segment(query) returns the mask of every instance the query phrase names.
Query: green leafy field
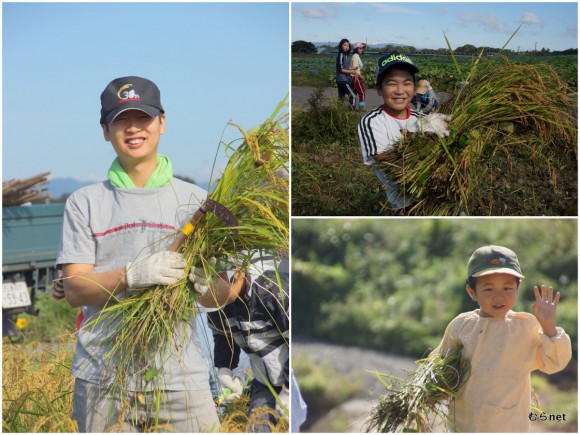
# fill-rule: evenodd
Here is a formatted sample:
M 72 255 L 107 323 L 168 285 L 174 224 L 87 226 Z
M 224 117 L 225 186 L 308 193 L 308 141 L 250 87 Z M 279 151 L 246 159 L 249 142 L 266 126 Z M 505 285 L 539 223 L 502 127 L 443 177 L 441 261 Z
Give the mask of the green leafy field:
M 335 86 L 335 55 L 308 55 L 292 54 L 292 86 Z M 451 56 L 433 55 L 417 55 L 411 57 L 420 69 L 418 77 L 428 79 L 436 91 L 449 92 L 459 81 Z M 528 64 L 547 64 L 554 68 L 562 81 L 572 88 L 577 88 L 578 70 L 578 56 L 511 56 L 510 60 L 515 63 Z M 374 87 L 374 72 L 376 67 L 377 55 L 363 55 L 362 59 L 365 65 L 363 72 L 366 88 Z M 457 56 L 459 66 L 467 68 L 472 63 L 472 57 L 466 56 Z

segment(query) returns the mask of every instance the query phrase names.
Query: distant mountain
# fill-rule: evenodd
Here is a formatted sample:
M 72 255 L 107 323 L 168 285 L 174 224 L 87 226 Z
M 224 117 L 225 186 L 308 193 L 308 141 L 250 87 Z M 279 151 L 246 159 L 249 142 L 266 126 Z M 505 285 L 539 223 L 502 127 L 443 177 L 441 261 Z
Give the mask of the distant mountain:
M 80 181 L 73 178 L 52 178 L 46 186 L 46 187 L 54 200 L 58 199 L 64 194 L 70 194 L 82 187 L 95 183 L 92 181 Z

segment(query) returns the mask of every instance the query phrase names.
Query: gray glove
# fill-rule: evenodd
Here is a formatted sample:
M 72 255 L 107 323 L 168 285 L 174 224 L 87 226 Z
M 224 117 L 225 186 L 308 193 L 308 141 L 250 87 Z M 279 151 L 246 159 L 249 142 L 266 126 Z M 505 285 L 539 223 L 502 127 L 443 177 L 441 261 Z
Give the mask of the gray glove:
M 228 389 L 232 392 L 226 397 L 226 400 L 232 400 L 238 398 L 242 395 L 243 391 L 244 383 L 242 379 L 234 375 L 232 371 L 228 368 L 223 367 L 218 370 L 218 380 L 223 389 Z
M 192 267 L 188 276 L 189 280 L 193 283 L 194 289 L 200 296 L 204 296 L 207 292 L 209 290 L 213 275 L 206 274 L 204 267 Z M 211 257 L 208 262 L 210 268 L 213 272 L 215 269 L 216 261 L 216 257 Z
M 126 266 L 126 275 L 127 283 L 129 288 L 143 288 L 155 285 L 171 285 L 184 277 L 185 273 L 186 262 L 182 254 L 176 252 L 164 251 L 152 255 L 146 258 L 130 262 Z

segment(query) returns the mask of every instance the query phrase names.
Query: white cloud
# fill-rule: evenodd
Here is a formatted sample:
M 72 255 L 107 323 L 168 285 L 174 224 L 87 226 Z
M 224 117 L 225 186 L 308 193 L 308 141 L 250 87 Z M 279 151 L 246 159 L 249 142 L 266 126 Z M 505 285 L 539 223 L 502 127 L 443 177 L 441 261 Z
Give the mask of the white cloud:
M 331 6 L 321 5 L 323 6 L 315 7 L 309 6 L 305 6 L 301 8 L 301 13 L 305 18 L 318 19 L 323 19 L 334 18 L 338 15 L 339 7 L 336 5 L 329 5 Z
M 460 24 L 465 26 L 471 23 L 477 24 L 483 26 L 484 30 L 491 32 L 502 32 L 506 31 L 506 25 L 503 21 L 499 20 L 493 12 L 489 13 L 469 12 L 463 12 L 459 14 Z
M 416 9 L 407 8 L 392 4 L 378 3 L 371 3 L 372 8 L 374 9 L 376 13 L 385 14 L 404 14 L 419 15 L 423 15 L 420 11 Z
M 531 12 L 523 12 L 521 18 L 521 23 L 536 25 L 539 25 L 543 27 L 544 23 L 543 22 L 535 13 Z

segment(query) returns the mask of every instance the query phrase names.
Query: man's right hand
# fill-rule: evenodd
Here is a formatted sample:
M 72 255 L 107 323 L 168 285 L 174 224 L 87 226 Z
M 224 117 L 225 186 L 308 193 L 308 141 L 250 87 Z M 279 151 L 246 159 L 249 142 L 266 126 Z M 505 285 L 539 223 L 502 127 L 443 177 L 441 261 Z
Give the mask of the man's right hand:
M 152 255 L 146 258 L 130 262 L 126 265 L 126 274 L 127 286 L 132 289 L 149 287 L 155 285 L 169 285 L 173 284 L 185 276 L 186 261 L 180 253 L 168 251 L 164 251 Z
M 218 380 L 223 389 L 227 388 L 232 392 L 227 396 L 226 400 L 232 400 L 241 397 L 242 393 L 243 393 L 244 383 L 242 379 L 234 375 L 232 371 L 228 368 L 223 367 L 218 369 Z

